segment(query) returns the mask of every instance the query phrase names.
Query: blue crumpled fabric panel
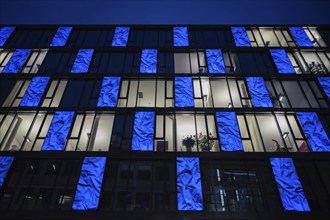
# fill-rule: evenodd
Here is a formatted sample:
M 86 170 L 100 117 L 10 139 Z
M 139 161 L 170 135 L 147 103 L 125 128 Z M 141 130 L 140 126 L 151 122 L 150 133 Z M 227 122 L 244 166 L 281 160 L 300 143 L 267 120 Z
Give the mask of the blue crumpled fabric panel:
M 306 136 L 311 147 L 312 148 L 313 152 L 330 152 L 330 141 L 316 113 L 314 112 L 298 112 L 296 113 L 298 117 L 298 118 Z
M 78 183 L 74 200 L 72 206 L 72 210 L 94 210 L 98 208 L 99 201 L 103 178 L 106 162 L 106 157 L 85 157 L 83 163 L 80 177 Z
M 208 65 L 208 72 L 211 73 L 226 73 L 225 65 L 224 62 L 222 54 L 222 51 L 219 49 L 207 49 L 206 52 L 207 61 Z
M 94 50 L 92 49 L 80 49 L 78 52 L 77 56 L 72 68 L 71 73 L 87 73 L 89 68 L 90 62 L 91 62 Z
M 56 46 L 65 46 L 68 38 L 69 38 L 70 34 L 72 30 L 72 27 L 59 27 L 50 45 L 51 46 L 55 47 Z
M 193 87 L 192 77 L 175 77 L 174 83 L 175 87 L 175 106 L 178 107 L 194 107 Z
M 157 71 L 157 53 L 158 53 L 157 49 L 143 49 L 142 52 L 141 56 L 140 73 L 156 73 Z
M 60 151 L 64 148 L 66 141 L 71 125 L 74 116 L 74 112 L 66 112 L 63 111 L 59 112 L 55 112 L 54 116 L 51 123 L 47 134 L 42 147 L 42 151 Z
M 273 107 L 272 102 L 269 95 L 268 91 L 266 88 L 266 86 L 263 77 L 246 77 L 246 79 L 249 91 L 251 95 L 252 101 L 254 107 Z
M 303 189 L 298 176 L 292 158 L 270 158 L 270 161 L 279 192 L 282 202 L 285 211 L 310 211 L 309 205 L 304 193 Z
M 2 72 L 3 73 L 18 73 L 21 69 L 23 65 L 27 59 L 31 51 L 30 49 L 16 49 L 12 56 L 4 68 Z
M 129 35 L 130 27 L 116 27 L 112 43 L 112 46 L 117 47 L 123 47 L 127 46 L 128 39 Z
M 294 74 L 295 72 L 295 71 L 289 58 L 285 50 L 283 49 L 270 49 L 271 56 L 272 56 L 279 73 L 284 74 Z
M 200 169 L 199 158 L 195 157 L 177 157 L 177 193 L 178 211 L 199 211 L 203 210 L 203 204 L 202 191 L 201 178 Z
M 44 77 L 33 77 L 31 82 L 28 87 L 20 103 L 20 106 L 29 106 L 33 107 L 38 106 L 39 103 L 44 93 L 48 83 L 50 79 L 50 77 L 46 76 Z
M 330 77 L 318 77 L 318 80 L 323 89 L 327 96 L 330 101 Z
M 14 159 L 14 157 L 12 156 L 0 156 L 0 190 L 3 184 L 7 174 L 9 170 Z
M 98 100 L 97 106 L 100 107 L 116 107 L 119 90 L 121 78 L 119 77 L 104 77 L 100 94 Z
M 298 45 L 298 46 L 303 47 L 314 47 L 313 43 L 311 41 L 305 31 L 302 27 L 289 27 L 289 29 L 294 38 Z
M 5 43 L 15 29 L 15 27 L 4 27 L 0 28 L 0 45 L 1 47 L 4 46 Z
M 188 28 L 186 27 L 173 27 L 173 36 L 174 46 L 179 47 L 185 46 L 189 46 L 188 32 Z
M 235 112 L 217 112 L 216 114 L 216 118 L 219 135 L 220 143 L 222 152 L 223 151 L 243 151 L 243 147 L 240 133 L 236 116 Z
M 154 125 L 155 113 L 153 112 L 136 112 L 135 115 L 133 132 L 132 143 L 132 150 L 137 151 L 153 151 L 154 141 Z
M 245 27 L 231 27 L 231 30 L 233 34 L 236 46 L 241 47 L 249 47 L 251 46 L 249 38 Z

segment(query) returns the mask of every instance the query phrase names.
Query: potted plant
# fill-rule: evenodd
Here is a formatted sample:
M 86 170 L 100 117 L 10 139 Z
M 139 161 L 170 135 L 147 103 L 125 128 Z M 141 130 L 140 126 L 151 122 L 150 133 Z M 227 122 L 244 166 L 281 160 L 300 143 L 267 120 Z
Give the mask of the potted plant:
M 186 151 L 189 152 L 193 151 L 192 150 L 192 146 L 193 147 L 196 141 L 195 139 L 195 135 L 189 135 L 185 137 L 184 137 L 182 141 L 182 144 L 186 147 Z
M 214 140 L 210 139 L 211 138 L 215 138 L 213 137 L 211 131 L 209 134 L 209 138 L 206 134 L 202 134 L 202 133 L 203 132 L 199 133 L 197 138 L 199 147 L 200 147 L 201 151 L 206 152 L 207 152 L 211 151 L 214 145 Z

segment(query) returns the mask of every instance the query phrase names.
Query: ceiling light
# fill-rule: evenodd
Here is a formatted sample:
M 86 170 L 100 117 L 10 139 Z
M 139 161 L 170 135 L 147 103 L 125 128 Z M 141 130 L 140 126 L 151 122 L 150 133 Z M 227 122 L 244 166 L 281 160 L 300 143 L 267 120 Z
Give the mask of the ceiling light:
M 283 139 L 287 138 L 289 134 L 289 132 L 284 132 L 282 135 Z
M 228 103 L 228 108 L 232 108 L 233 107 L 232 103 Z

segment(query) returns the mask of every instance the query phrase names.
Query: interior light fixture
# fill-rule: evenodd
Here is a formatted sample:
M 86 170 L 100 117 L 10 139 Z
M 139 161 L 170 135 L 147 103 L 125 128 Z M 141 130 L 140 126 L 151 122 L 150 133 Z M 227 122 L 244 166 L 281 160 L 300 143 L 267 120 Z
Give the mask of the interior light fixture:
M 284 97 L 283 95 L 279 95 L 279 101 L 281 101 L 285 98 Z
M 206 101 L 208 100 L 208 96 L 207 95 L 203 95 L 203 100 Z
M 289 134 L 289 132 L 284 132 L 282 135 L 283 139 L 287 138 Z
M 233 107 L 232 103 L 228 103 L 228 108 L 232 108 Z
M 29 137 L 23 136 L 24 140 L 25 139 L 25 137 L 27 142 L 31 142 L 31 139 Z

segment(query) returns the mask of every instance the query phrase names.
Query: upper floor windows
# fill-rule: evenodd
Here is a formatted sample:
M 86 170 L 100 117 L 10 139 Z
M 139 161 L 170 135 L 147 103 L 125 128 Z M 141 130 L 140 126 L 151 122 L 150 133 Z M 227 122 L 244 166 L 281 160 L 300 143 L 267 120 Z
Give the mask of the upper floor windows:
M 42 77 L 33 77 L 32 80 L 20 80 L 13 82 L 10 80 L 4 80 L 0 81 L 1 85 L 3 85 L 7 92 L 3 92 L 0 97 L 2 107 L 49 107 L 72 108 L 118 107 L 125 108 L 143 107 L 156 108 L 172 108 L 180 106 L 175 104 L 175 100 L 180 101 L 183 96 L 188 97 L 192 100 L 190 106 L 181 106 L 182 107 L 209 108 L 252 108 L 256 107 L 281 108 L 328 108 L 326 91 L 323 92 L 318 82 L 311 80 L 278 80 L 280 79 L 265 80 L 261 77 L 234 78 L 228 77 L 188 77 L 162 78 L 141 78 L 139 79 L 122 77 L 116 77 L 116 88 L 110 83 L 104 92 L 103 87 L 102 80 L 95 80 L 57 79 L 49 80 L 49 77 L 44 76 Z M 112 98 L 112 105 L 97 105 L 102 90 L 104 99 Z M 191 79 L 191 84 L 176 84 L 176 78 L 187 78 Z M 179 90 L 189 88 L 189 94 Z M 28 99 L 29 103 L 23 102 L 22 99 Z M 269 103 L 265 105 L 267 97 Z
M 248 26 L 244 27 L 214 27 L 216 26 L 208 27 L 187 26 L 179 27 L 168 26 L 146 27 L 139 26 L 123 27 L 92 27 L 84 27 L 80 26 L 72 27 L 59 27 L 51 26 L 46 28 L 22 27 L 3 27 L 1 34 L 5 40 L 3 40 L 2 45 L 11 48 L 46 48 L 56 46 L 74 48 L 100 48 L 104 47 L 109 48 L 119 46 L 118 42 L 114 43 L 117 39 L 122 38 L 122 46 L 141 48 L 161 48 L 183 46 L 188 46 L 191 48 L 208 48 L 212 49 L 221 48 L 228 48 L 237 46 L 254 47 L 299 47 L 303 46 L 318 47 L 325 47 L 330 44 L 329 29 L 322 27 L 283 27 L 279 26 L 273 27 L 269 26 L 265 27 Z M 59 33 L 67 38 L 62 42 L 52 42 Z M 239 43 L 236 38 L 237 30 L 240 38 L 244 35 L 244 43 Z M 183 36 L 184 43 L 177 43 L 174 38 Z M 302 43 L 301 37 L 305 38 L 307 43 Z

